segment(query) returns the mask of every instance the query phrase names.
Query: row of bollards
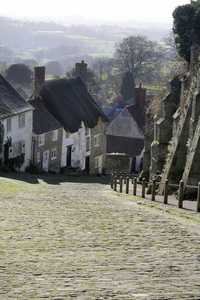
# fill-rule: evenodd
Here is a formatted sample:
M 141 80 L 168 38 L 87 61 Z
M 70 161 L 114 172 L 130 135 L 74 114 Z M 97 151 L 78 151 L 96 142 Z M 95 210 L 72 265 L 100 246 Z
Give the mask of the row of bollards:
M 118 177 L 116 173 L 115 174 L 111 174 L 111 188 L 115 191 L 117 191 L 117 185 L 119 182 L 120 187 L 119 188 L 120 193 L 124 192 L 123 191 L 123 182 L 126 186 L 126 194 L 129 194 L 130 179 L 128 175 L 122 176 L 120 173 L 119 181 L 118 181 Z M 183 181 L 182 179 L 179 183 L 178 202 L 178 207 L 181 208 L 183 207 L 184 194 L 185 186 Z M 169 186 L 168 179 L 166 179 L 164 183 L 164 199 L 163 203 L 168 205 L 168 196 Z M 156 185 L 161 183 L 158 182 L 157 183 L 155 179 L 152 182 L 152 187 L 151 200 L 155 202 L 156 192 Z M 133 194 L 135 197 L 137 193 L 137 177 L 134 177 L 134 174 L 132 174 Z M 200 213 L 200 181 L 198 185 L 197 203 L 197 207 L 196 211 Z M 144 177 L 142 180 L 142 198 L 145 198 L 145 190 L 147 182 L 146 181 Z

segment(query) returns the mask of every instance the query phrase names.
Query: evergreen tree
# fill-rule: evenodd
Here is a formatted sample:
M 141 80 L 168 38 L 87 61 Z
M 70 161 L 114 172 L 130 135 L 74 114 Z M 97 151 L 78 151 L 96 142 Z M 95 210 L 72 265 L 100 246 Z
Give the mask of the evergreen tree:
M 29 85 L 32 81 L 32 77 L 33 73 L 26 65 L 22 64 L 13 64 L 7 69 L 6 74 L 6 79 L 11 81 L 12 82 L 23 85 Z
M 179 6 L 174 10 L 173 15 L 174 20 L 173 23 L 173 31 L 175 35 L 175 41 L 177 50 L 180 56 L 184 58 L 189 64 L 190 60 L 190 47 L 193 45 L 200 45 L 200 2 L 191 1 L 191 4 L 187 4 L 182 6 Z
M 127 101 L 132 98 L 134 97 L 134 93 L 135 83 L 132 73 L 129 71 L 128 70 L 125 74 L 125 75 L 122 80 L 121 88 L 120 93 L 121 93 L 123 97 L 123 101 Z

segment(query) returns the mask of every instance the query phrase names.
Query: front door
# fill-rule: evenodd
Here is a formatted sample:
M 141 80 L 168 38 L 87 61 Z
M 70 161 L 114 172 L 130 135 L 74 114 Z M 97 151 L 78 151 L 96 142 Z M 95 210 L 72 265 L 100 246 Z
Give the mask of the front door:
M 67 149 L 67 155 L 66 160 L 68 168 L 69 167 L 71 167 L 71 158 L 72 146 L 68 146 Z
M 44 153 L 43 151 L 43 164 L 42 169 L 47 172 L 48 172 L 49 160 L 49 151 L 45 151 Z

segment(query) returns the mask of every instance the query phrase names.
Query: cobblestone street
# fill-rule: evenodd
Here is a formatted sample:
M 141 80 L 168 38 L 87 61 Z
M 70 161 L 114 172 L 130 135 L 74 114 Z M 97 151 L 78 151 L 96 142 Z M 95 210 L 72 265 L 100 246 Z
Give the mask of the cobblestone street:
M 175 207 L 124 194 L 113 191 L 108 184 L 101 182 L 77 179 L 71 182 L 54 176 L 41 177 L 31 176 L 27 179 L 16 180 L 17 174 L 14 180 L 0 177 L 0 299 L 52 299 L 56 300 L 67 299 L 92 300 L 109 299 L 180 299 L 200 299 L 200 213 L 179 209 Z

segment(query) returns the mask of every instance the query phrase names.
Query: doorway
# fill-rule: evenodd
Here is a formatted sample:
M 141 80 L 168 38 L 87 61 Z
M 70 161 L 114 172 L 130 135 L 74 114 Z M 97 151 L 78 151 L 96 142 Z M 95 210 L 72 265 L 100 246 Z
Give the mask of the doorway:
M 44 153 L 43 151 L 43 160 L 42 169 L 47 172 L 48 172 L 49 160 L 49 151 L 45 151 Z
M 72 146 L 68 146 L 67 149 L 67 154 L 66 163 L 67 167 L 71 167 L 71 158 L 72 154 L 71 156 L 72 150 Z

